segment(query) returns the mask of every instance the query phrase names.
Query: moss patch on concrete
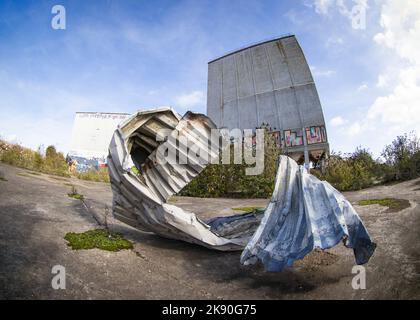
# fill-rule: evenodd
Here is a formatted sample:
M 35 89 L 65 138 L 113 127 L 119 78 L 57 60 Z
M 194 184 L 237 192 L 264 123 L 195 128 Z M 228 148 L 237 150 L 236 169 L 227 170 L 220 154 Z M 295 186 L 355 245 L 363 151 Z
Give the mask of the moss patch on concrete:
M 72 188 L 71 192 L 67 194 L 69 197 L 79 200 L 83 201 L 84 200 L 84 196 L 83 195 L 78 193 L 77 190 L 73 185 Z
M 236 207 L 232 208 L 232 210 L 237 211 L 246 212 L 250 212 L 256 210 L 261 210 L 265 209 L 263 207 L 255 206 L 246 206 L 242 207 Z
M 363 206 L 368 205 L 372 205 L 376 204 L 387 207 L 389 208 L 385 211 L 388 212 L 397 212 L 405 209 L 411 206 L 408 200 L 402 199 L 388 198 L 384 198 L 382 199 L 370 199 L 360 200 L 357 204 Z
M 105 229 L 94 229 L 82 233 L 78 233 L 70 232 L 65 235 L 64 239 L 68 241 L 68 245 L 74 250 L 90 249 L 97 248 L 102 250 L 113 251 L 119 251 L 125 249 L 133 249 L 133 244 L 129 240 L 125 239 L 122 235 L 115 233 L 109 231 Z
M 68 193 L 68 196 L 75 199 L 79 200 L 83 200 L 84 198 L 85 197 L 81 194 L 77 193 Z

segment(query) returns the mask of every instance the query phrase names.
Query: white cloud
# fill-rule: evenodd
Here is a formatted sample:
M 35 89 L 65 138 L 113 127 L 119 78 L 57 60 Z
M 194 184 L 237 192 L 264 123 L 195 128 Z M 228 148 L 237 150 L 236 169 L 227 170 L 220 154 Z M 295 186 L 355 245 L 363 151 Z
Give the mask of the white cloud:
M 365 15 L 366 11 L 369 7 L 368 6 L 368 0 L 317 0 L 313 0 L 313 4 L 308 6 L 314 7 L 317 14 L 326 16 L 331 14 L 329 13 L 334 10 L 331 9 L 335 9 L 338 13 L 347 18 L 351 21 L 353 28 L 356 28 L 354 23 L 357 22 L 353 19 L 358 19 Z M 366 27 L 357 26 L 357 29 L 363 29 Z
M 362 83 L 358 88 L 357 91 L 359 91 L 359 92 L 367 90 L 369 87 L 366 83 Z
M 310 66 L 310 70 L 311 70 L 313 76 L 320 77 L 329 77 L 335 74 L 336 72 L 333 70 L 328 69 L 324 70 L 314 66 Z
M 337 116 L 333 118 L 330 121 L 330 125 L 334 127 L 338 127 L 344 125 L 347 121 L 340 116 Z
M 416 0 L 406 0 L 403 5 L 400 0 L 388 0 L 383 4 L 381 12 L 381 24 L 383 31 L 375 35 L 374 39 L 377 44 L 388 48 L 394 52 L 400 59 L 399 73 L 396 75 L 388 71 L 390 73 L 381 74 L 378 78 L 378 87 L 386 87 L 389 83 L 389 79 L 395 78 L 396 82 L 395 86 L 391 87 L 388 94 L 377 98 L 373 104 L 368 110 L 368 121 L 377 121 L 386 126 L 392 126 L 393 129 L 401 131 L 400 134 L 415 129 L 420 133 L 420 30 L 420 3 Z
M 292 9 L 288 11 L 283 15 L 287 18 L 294 24 L 297 25 L 301 25 L 304 21 L 300 18 L 298 16 L 297 12 L 293 9 Z
M 198 90 L 190 93 L 181 95 L 177 97 L 176 98 L 176 105 L 181 107 L 184 108 L 191 108 L 195 107 L 202 106 L 205 104 L 205 96 L 203 92 L 204 91 L 198 91 Z
M 386 92 L 377 97 L 358 120 L 347 127 L 345 132 L 354 139 L 360 139 L 364 136 L 368 136 L 370 145 L 374 146 L 378 153 L 385 143 L 389 143 L 398 135 L 414 131 L 420 134 L 420 40 L 420 2 L 416 0 L 406 0 L 403 5 L 401 0 L 387 0 L 382 3 L 380 20 L 382 31 L 374 36 L 374 43 L 381 48 L 387 49 L 392 56 L 393 65 L 389 67 L 389 56 L 382 63 L 385 69 L 378 76 L 377 86 Z
M 380 74 L 378 77 L 378 79 L 376 85 L 379 88 L 384 88 L 388 86 L 389 78 L 387 74 Z
M 348 135 L 352 136 L 357 135 L 364 131 L 364 129 L 360 123 L 359 122 L 355 122 L 348 127 L 347 131 Z
M 332 5 L 334 5 L 335 0 L 314 0 L 314 3 L 315 11 L 319 14 L 325 15 L 329 13 L 328 12 Z
M 329 37 L 326 42 L 326 46 L 329 47 L 343 45 L 344 43 L 344 39 L 341 37 L 337 37 L 333 36 L 335 37 Z
M 16 134 L 12 134 L 6 135 L 0 133 L 0 140 L 3 140 L 9 143 L 17 143 L 19 142 Z
M 353 17 L 353 13 L 352 11 L 355 6 L 358 6 L 363 8 L 366 9 L 368 8 L 368 0 L 355 0 L 348 2 L 350 1 L 341 0 L 337 0 L 336 2 L 339 12 L 344 16 L 348 17 L 350 19 L 354 18 Z

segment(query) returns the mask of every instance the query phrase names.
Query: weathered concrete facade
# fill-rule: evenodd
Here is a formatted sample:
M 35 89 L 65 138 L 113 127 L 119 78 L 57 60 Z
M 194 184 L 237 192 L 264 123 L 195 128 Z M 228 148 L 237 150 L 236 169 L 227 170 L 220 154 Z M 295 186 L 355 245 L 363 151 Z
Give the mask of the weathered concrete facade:
M 285 152 L 294 158 L 299 159 L 307 150 L 306 159 L 309 160 L 309 156 L 318 157 L 324 152 L 328 153 L 328 144 L 323 113 L 318 95 L 311 72 L 302 50 L 295 36 L 285 36 L 233 52 L 212 61 L 208 65 L 208 83 L 207 114 L 216 124 L 220 128 L 225 127 L 229 128 L 252 129 L 265 125 L 275 132 L 279 144 Z

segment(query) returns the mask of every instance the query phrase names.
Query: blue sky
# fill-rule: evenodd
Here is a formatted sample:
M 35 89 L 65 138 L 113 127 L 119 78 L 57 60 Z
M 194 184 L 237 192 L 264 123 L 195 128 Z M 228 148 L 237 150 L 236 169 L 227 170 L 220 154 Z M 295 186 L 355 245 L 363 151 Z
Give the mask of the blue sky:
M 172 106 L 180 113 L 190 110 L 206 113 L 207 61 L 230 51 L 266 39 L 289 33 L 295 34 L 303 49 L 313 73 L 324 111 L 330 143 L 333 150 L 348 152 L 360 145 L 368 148 L 378 157 L 384 145 L 391 142 L 396 135 L 420 129 L 420 2 L 416 0 L 359 0 L 219 1 L 215 0 L 165 1 L 120 0 L 116 1 L 0 1 L 0 137 L 34 148 L 43 145 L 55 144 L 61 151 L 68 152 L 73 118 L 76 111 L 132 112 L 138 109 L 166 105 Z M 52 6 L 62 4 L 66 10 L 66 30 L 54 30 L 51 26 Z M 356 4 L 366 9 L 366 28 L 353 29 L 350 11 Z

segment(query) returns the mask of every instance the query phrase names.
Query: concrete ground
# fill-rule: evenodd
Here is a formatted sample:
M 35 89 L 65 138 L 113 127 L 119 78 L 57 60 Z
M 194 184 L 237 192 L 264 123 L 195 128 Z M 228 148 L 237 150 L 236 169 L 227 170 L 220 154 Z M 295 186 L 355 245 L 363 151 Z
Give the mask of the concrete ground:
M 63 238 L 67 232 L 81 232 L 98 227 L 97 220 L 102 221 L 106 206 L 110 207 L 112 196 L 109 184 L 36 174 L 0 163 L 0 170 L 7 181 L 0 180 L 0 299 L 221 299 L 420 299 L 420 179 L 345 194 L 353 204 L 362 199 L 392 197 L 410 200 L 410 207 L 397 212 L 389 212 L 379 205 L 355 206 L 372 237 L 378 246 L 374 255 L 366 266 L 366 290 L 354 290 L 351 285 L 354 262 L 353 252 L 340 244 L 330 250 L 314 252 L 281 273 L 266 273 L 259 267 L 246 268 L 239 265 L 240 252 L 218 252 L 182 242 L 164 239 L 152 234 L 142 233 L 111 218 L 109 224 L 111 229 L 121 233 L 134 243 L 134 249 L 117 252 L 109 252 L 96 249 L 72 251 Z M 233 213 L 232 207 L 247 206 L 264 206 L 267 200 L 200 199 L 179 197 L 172 200 L 174 204 L 194 212 L 204 220 L 217 214 L 224 215 Z M 54 265 L 63 265 L 66 269 L 66 290 L 54 290 L 51 285 L 52 276 L 51 270 Z M 79 192 L 86 197 L 86 205 L 79 200 L 69 198 L 70 184 L 74 184 Z

